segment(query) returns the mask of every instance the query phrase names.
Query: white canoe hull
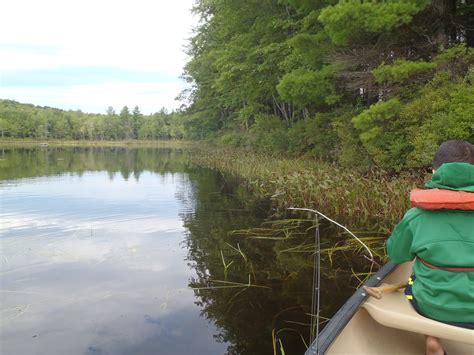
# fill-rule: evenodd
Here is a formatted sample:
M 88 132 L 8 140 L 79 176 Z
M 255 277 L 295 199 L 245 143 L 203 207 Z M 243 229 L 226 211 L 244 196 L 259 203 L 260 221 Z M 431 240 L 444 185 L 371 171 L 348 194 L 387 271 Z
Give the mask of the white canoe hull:
M 440 337 L 444 347 L 448 354 L 459 354 L 474 355 L 474 330 L 457 327 L 434 321 L 421 316 L 415 312 L 402 292 L 395 292 L 384 295 L 381 301 L 367 296 L 363 289 L 359 289 L 350 299 L 336 314 L 323 330 L 318 338 L 307 351 L 305 355 L 322 354 L 396 354 L 417 355 L 424 354 L 424 334 Z M 398 266 L 387 264 L 365 284 L 372 287 L 382 283 L 393 284 L 407 280 L 411 272 L 411 262 Z

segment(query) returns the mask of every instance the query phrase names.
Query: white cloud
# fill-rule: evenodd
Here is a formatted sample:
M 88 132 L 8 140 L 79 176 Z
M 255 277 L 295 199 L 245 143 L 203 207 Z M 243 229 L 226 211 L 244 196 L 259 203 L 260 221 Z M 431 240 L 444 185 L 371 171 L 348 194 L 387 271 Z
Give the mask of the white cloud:
M 149 0 L 121 1 L 113 0 L 85 0 L 81 1 L 47 0 L 42 1 L 28 0 L 17 0 L 3 3 L 2 8 L 3 17 L 0 23 L 0 72 L 33 69 L 49 69 L 65 67 L 111 67 L 137 71 L 159 72 L 176 78 L 175 83 L 158 83 L 146 92 L 156 91 L 156 94 L 145 94 L 146 98 L 141 96 L 141 91 L 146 88 L 132 82 L 128 88 L 124 82 L 115 83 L 105 82 L 94 87 L 82 86 L 68 87 L 68 82 L 64 83 L 64 93 L 58 92 L 56 88 L 32 87 L 23 87 L 23 93 L 19 93 L 20 88 L 2 87 L 0 94 L 2 98 L 9 98 L 39 104 L 49 105 L 53 104 L 62 108 L 90 110 L 101 112 L 109 105 L 123 106 L 128 105 L 151 106 L 147 111 L 157 111 L 162 105 L 170 108 L 179 106 L 173 100 L 181 90 L 178 79 L 186 60 L 184 49 L 186 42 L 196 21 L 190 12 L 194 0 L 165 1 Z M 48 98 L 47 102 L 38 102 Z M 91 95 L 88 90 L 96 94 Z M 116 100 L 109 100 L 113 96 Z M 106 92 L 100 93 L 104 88 Z M 104 100 L 99 103 L 99 98 Z

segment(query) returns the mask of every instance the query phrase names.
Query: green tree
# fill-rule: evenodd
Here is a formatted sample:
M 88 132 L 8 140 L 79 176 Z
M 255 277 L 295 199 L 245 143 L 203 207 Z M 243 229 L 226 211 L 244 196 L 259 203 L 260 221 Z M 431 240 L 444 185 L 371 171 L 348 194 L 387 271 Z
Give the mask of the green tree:
M 1 138 L 4 138 L 6 133 L 9 133 L 9 123 L 6 119 L 2 118 L 0 118 L 0 130 Z
M 189 137 L 198 139 L 216 137 L 229 144 L 249 145 L 269 152 L 287 149 L 294 154 L 305 152 L 335 160 L 345 165 L 374 164 L 396 169 L 426 164 L 426 159 L 419 158 L 423 147 L 421 135 L 412 135 L 418 126 L 424 129 L 434 124 L 433 116 L 407 115 L 408 107 L 427 95 L 429 82 L 445 70 L 454 83 L 465 82 L 462 90 L 469 91 L 468 73 L 473 64 L 472 56 L 473 32 L 470 23 L 474 9 L 471 1 L 437 0 L 397 0 L 375 1 L 345 0 L 280 0 L 276 1 L 198 0 L 194 11 L 203 19 L 190 42 L 184 78 L 191 84 L 184 96 L 188 100 L 183 119 L 183 125 Z M 468 136 L 469 127 L 464 122 L 464 113 L 433 113 L 435 117 L 449 121 L 449 136 Z M 330 137 L 327 144 L 316 144 L 313 140 L 296 138 L 317 131 L 321 137 Z M 273 126 L 266 132 L 261 128 L 270 116 Z M 459 106 L 447 105 L 449 110 L 460 110 Z M 450 87 L 447 81 L 442 81 L 441 86 Z
M 143 118 L 143 116 L 141 112 L 140 111 L 138 106 L 135 106 L 132 112 L 132 116 L 133 134 L 133 138 L 138 138 L 138 133 L 142 124 Z
M 133 126 L 132 117 L 128 107 L 124 106 L 120 112 L 119 116 L 120 128 L 119 135 L 120 133 L 121 138 L 128 139 L 132 138 L 133 134 Z

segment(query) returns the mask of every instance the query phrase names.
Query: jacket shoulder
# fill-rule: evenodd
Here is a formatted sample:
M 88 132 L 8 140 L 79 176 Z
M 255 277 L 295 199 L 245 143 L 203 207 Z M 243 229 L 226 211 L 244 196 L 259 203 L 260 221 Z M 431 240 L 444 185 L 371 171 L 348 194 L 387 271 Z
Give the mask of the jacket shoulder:
M 426 211 L 420 208 L 414 207 L 415 208 L 410 208 L 405 214 L 401 222 L 409 223 L 410 222 L 420 216 L 427 212 Z

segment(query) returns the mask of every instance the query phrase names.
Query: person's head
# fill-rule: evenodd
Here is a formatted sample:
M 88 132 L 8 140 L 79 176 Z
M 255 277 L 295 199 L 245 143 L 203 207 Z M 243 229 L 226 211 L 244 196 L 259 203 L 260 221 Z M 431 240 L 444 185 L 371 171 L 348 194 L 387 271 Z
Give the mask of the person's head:
M 439 147 L 435 154 L 433 161 L 433 169 L 436 170 L 444 163 L 461 162 L 467 163 L 474 164 L 474 146 L 468 142 L 463 140 L 449 140 L 442 143 Z

